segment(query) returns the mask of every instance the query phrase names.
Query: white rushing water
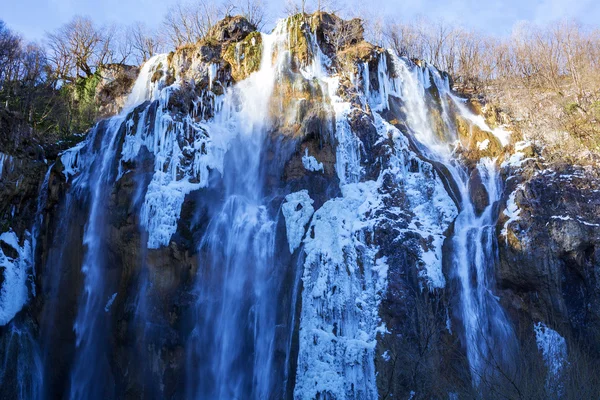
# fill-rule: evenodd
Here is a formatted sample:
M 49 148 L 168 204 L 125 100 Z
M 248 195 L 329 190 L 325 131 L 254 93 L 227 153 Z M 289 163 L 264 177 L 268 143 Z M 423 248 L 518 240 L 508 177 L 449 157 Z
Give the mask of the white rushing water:
M 510 364 L 515 353 L 516 341 L 512 328 L 497 298 L 493 293 L 494 287 L 493 272 L 497 257 L 494 243 L 496 220 L 494 208 L 502 193 L 501 180 L 494 160 L 484 158 L 478 162 L 477 168 L 488 195 L 488 204 L 479 216 L 470 198 L 469 178 L 465 169 L 459 162 L 453 152 L 454 142 L 459 138 L 447 114 L 451 105 L 456 106 L 461 116 L 488 132 L 498 136 L 506 135 L 490 129 L 480 117 L 475 117 L 462 105 L 462 101 L 450 93 L 447 79 L 443 80 L 437 71 L 430 67 L 424 69 L 392 56 L 394 66 L 398 76 L 388 87 L 392 88 L 404 103 L 410 132 L 422 146 L 421 151 L 428 157 L 444 164 L 458 187 L 460 212 L 454 224 L 452 270 L 460 282 L 460 318 L 464 327 L 465 345 L 469 362 L 473 371 L 473 383 L 477 386 L 482 375 L 490 372 L 490 363 L 497 363 L 504 367 Z M 436 85 L 442 107 L 442 117 L 447 127 L 442 135 L 434 129 L 425 100 L 425 93 L 432 83 Z
M 83 243 L 86 249 L 81 268 L 84 278 L 83 290 L 74 326 L 76 341 L 75 356 L 72 369 L 69 395 L 70 399 L 97 399 L 113 396 L 114 384 L 108 359 L 107 348 L 108 321 L 102 312 L 105 306 L 107 294 L 105 277 L 108 263 L 104 240 L 106 236 L 106 207 L 112 185 L 116 177 L 117 148 L 122 125 L 126 122 L 128 114 L 138 105 L 157 96 L 160 81 L 152 82 L 153 71 L 166 57 L 159 55 L 149 60 L 143 68 L 126 103 L 124 110 L 117 116 L 96 125 L 85 142 L 64 153 L 62 157 L 69 175 L 79 173 L 72 183 L 75 191 L 89 194 L 89 213 L 83 236 Z M 93 147 L 99 136 L 99 148 Z M 89 366 L 92 359 L 93 365 Z
M 232 398 L 265 399 L 272 395 L 273 364 L 277 303 L 275 299 L 279 271 L 274 269 L 275 232 L 276 222 L 265 203 L 263 191 L 263 147 L 271 120 L 270 103 L 279 67 L 284 60 L 285 24 L 280 24 L 271 35 L 262 34 L 262 56 L 260 69 L 226 93 L 221 112 L 205 125 L 208 133 L 213 138 L 227 131 L 234 132 L 228 136 L 227 150 L 220 168 L 224 185 L 224 200 L 209 224 L 198 248 L 207 256 L 200 262 L 195 291 L 197 296 L 194 328 L 187 347 L 189 381 L 187 391 L 187 398 Z
M 107 121 L 105 131 L 102 125 L 97 125 L 92 135 L 102 134 L 101 148 L 103 152 L 86 165 L 88 169 L 78 176 L 75 185 L 82 185 L 90 190 L 90 210 L 83 237 L 83 242 L 87 249 L 83 261 L 81 269 L 84 276 L 84 287 L 74 327 L 76 338 L 76 352 L 71 379 L 70 399 L 100 398 L 106 390 L 110 393 L 110 383 L 100 383 L 94 371 L 109 371 L 105 344 L 106 322 L 101 313 L 104 304 L 105 286 L 106 253 L 103 246 L 104 230 L 105 206 L 110 185 L 114 177 L 111 172 L 115 155 L 115 147 L 119 128 L 124 119 L 119 116 Z M 90 369 L 89 360 L 94 360 L 95 367 Z M 102 374 L 102 379 L 106 379 L 106 375 Z

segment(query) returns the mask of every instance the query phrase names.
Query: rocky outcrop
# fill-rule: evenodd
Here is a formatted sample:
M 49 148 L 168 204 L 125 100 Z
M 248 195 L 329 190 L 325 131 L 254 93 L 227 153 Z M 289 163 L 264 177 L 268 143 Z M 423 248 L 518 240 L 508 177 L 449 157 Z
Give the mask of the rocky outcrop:
M 526 326 L 535 321 L 540 321 L 553 327 L 566 337 L 578 341 L 595 354 L 600 354 L 600 319 L 598 275 L 600 271 L 599 247 L 600 243 L 600 196 L 597 190 L 600 180 L 596 167 L 544 162 L 539 158 L 531 158 L 521 161 L 520 166 L 507 168 L 506 172 L 509 176 L 505 197 L 507 204 L 498 223 L 500 251 L 500 263 L 497 272 L 498 282 L 503 291 L 502 297 L 519 323 Z
M 110 64 L 102 67 L 100 73 L 101 79 L 98 83 L 95 89 L 95 99 L 98 105 L 98 109 L 99 119 L 106 118 L 119 113 L 123 109 L 126 99 L 130 92 L 137 76 L 139 72 L 139 68 L 133 66 L 121 64 Z

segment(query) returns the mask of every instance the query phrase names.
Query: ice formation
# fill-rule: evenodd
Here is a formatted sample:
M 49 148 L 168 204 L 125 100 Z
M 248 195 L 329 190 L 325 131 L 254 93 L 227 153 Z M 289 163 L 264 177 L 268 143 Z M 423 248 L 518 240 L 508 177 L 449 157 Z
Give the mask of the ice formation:
M 1 179 L 4 173 L 4 171 L 8 169 L 8 170 L 12 169 L 13 157 L 10 155 L 0 152 L 0 179 Z
M 310 156 L 308 152 L 308 147 L 305 151 L 305 153 L 302 158 L 303 166 L 304 166 L 306 170 L 316 172 L 323 172 L 323 164 L 317 160 L 314 156 Z
M 2 242 L 14 250 L 16 257 L 12 257 L 5 254 L 0 247 L 0 266 L 3 270 L 4 278 L 0 290 L 0 326 L 5 325 L 13 319 L 26 303 L 28 298 L 27 279 L 32 266 L 31 249 L 31 243 L 29 238 L 25 239 L 22 246 L 19 244 L 19 240 L 15 232 L 9 231 L 0 234 L 0 242 Z
M 567 347 L 565 339 L 557 332 L 541 322 L 534 324 L 534 328 L 538 350 L 541 352 L 548 369 L 549 378 L 552 379 L 560 377 L 560 375 L 567 361 Z
M 306 227 L 315 210 L 312 205 L 314 202 L 310 197 L 307 190 L 303 190 L 299 192 L 292 193 L 286 196 L 285 202 L 282 206 L 282 212 L 285 218 L 288 242 L 289 244 L 290 253 L 293 253 L 299 246 L 306 231 Z

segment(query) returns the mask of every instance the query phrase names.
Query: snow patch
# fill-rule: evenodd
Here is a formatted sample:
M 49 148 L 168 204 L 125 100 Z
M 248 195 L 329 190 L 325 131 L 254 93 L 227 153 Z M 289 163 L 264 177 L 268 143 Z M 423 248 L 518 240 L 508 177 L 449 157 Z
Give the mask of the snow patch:
M 546 386 L 550 392 L 560 395 L 564 389 L 560 379 L 564 369 L 568 363 L 567 358 L 567 347 L 566 340 L 558 333 L 541 322 L 534 324 L 534 328 L 538 350 L 541 352 L 545 363 L 548 369 L 546 381 Z
M 481 142 L 478 142 L 477 144 L 477 148 L 481 151 L 482 151 L 486 150 L 489 146 L 490 142 L 489 139 L 486 139 Z
M 518 190 L 522 189 L 522 185 L 519 185 L 509 196 L 506 206 L 505 210 L 502 212 L 509 218 L 504 224 L 503 228 L 500 235 L 507 237 L 509 224 L 515 221 L 520 220 L 520 215 L 521 211 L 515 201 L 517 192 Z
M 503 162 L 501 166 L 502 168 L 509 167 L 517 168 L 521 167 L 521 165 L 527 161 L 534 159 L 532 158 L 526 158 L 525 153 L 522 151 L 533 145 L 528 141 L 521 141 L 514 144 L 515 152 L 507 159 Z
M 303 237 L 304 237 L 306 225 L 307 225 L 314 212 L 314 209 L 312 205 L 314 202 L 310 197 L 307 190 L 303 190 L 298 192 L 292 193 L 285 197 L 285 202 L 282 206 L 282 212 L 284 216 L 286 224 L 287 237 L 290 251 L 291 254 L 299 247 Z
M 564 221 L 572 220 L 573 219 L 569 216 L 557 215 L 553 216 L 551 216 L 551 219 L 556 219 Z
M 306 147 L 304 156 L 302 157 L 302 161 L 304 166 L 306 170 L 316 172 L 320 171 L 323 172 L 324 170 L 323 164 L 316 159 L 315 157 L 311 156 L 309 156 L 308 149 Z

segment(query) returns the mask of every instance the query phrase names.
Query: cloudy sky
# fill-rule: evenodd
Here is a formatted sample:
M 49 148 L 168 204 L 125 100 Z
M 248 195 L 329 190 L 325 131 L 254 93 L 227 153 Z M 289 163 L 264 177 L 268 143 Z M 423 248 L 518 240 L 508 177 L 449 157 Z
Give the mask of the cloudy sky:
M 367 0 L 352 0 L 357 2 L 347 8 L 359 15 L 382 15 L 386 17 L 397 16 L 405 20 L 419 15 L 434 18 L 443 18 L 486 33 L 505 35 L 509 33 L 516 22 L 526 20 L 544 23 L 555 21 L 562 18 L 574 18 L 585 24 L 600 26 L 600 0 Z M 90 16 L 99 23 L 113 23 L 125 24 L 140 20 L 151 26 L 158 26 L 165 12 L 176 0 L 4 0 L 5 4 L 0 13 L 0 19 L 4 20 L 10 28 L 33 40 L 40 40 L 46 31 L 50 31 L 65 23 L 77 14 Z M 285 0 L 269 0 L 269 12 L 273 19 L 280 16 Z M 337 0 L 338 4 L 352 3 L 350 1 Z

